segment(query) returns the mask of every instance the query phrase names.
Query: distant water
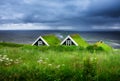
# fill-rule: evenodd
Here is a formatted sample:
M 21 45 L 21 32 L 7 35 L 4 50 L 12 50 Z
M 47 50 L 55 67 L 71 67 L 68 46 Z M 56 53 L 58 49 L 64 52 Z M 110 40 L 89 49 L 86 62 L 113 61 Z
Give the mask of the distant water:
M 13 30 L 5 31 L 1 30 L 0 33 L 0 41 L 3 42 L 1 41 L 8 42 L 20 43 L 25 44 L 32 44 L 36 39 L 37 38 L 41 35 L 50 34 L 54 34 L 60 38 L 62 41 L 64 38 L 64 37 L 70 34 L 79 33 L 81 36 L 82 37 L 87 41 L 90 43 L 94 43 L 100 40 L 102 40 L 106 43 L 110 45 L 115 48 L 120 48 L 120 34 L 119 30 L 118 32 L 109 31 L 111 32 L 102 32 L 104 31 L 100 32 L 95 32 L 97 31 L 91 32 L 86 32 L 70 31 L 59 31 L 49 30 L 51 31 L 46 30 L 42 31 L 43 30 L 18 30 L 20 31 Z

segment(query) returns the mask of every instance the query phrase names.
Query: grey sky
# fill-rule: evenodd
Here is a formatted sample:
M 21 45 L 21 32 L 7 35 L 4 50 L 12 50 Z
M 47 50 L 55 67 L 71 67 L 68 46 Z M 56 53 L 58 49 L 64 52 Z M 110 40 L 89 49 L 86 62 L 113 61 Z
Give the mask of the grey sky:
M 120 30 L 120 0 L 3 0 L 1 1 L 0 2 L 0 30 L 15 29 L 44 29 L 48 30 L 52 29 L 57 30 L 81 30 L 79 31 L 86 30 Z

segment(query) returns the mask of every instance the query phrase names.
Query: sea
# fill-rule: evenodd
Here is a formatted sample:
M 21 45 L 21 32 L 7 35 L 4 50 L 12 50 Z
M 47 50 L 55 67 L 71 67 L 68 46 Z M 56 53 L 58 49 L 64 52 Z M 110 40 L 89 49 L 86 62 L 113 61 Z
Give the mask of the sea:
M 94 43 L 101 40 L 108 44 L 114 48 L 119 49 L 120 47 L 120 31 L 71 31 L 55 30 L 0 30 L 0 42 L 9 42 L 23 44 L 31 44 L 40 36 L 50 34 L 54 34 L 61 39 L 61 42 L 67 35 L 72 34 L 80 34 L 81 37 L 85 40 L 91 44 L 95 44 Z

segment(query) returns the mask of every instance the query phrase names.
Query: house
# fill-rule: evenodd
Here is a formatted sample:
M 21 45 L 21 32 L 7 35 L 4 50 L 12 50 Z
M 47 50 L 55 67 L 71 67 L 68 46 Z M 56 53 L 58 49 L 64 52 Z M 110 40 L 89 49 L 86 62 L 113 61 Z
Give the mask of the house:
M 60 41 L 56 36 L 52 34 L 48 34 L 48 35 L 41 36 L 36 39 L 36 41 L 31 45 L 42 46 L 55 46 L 59 45 Z
M 42 46 L 46 46 L 44 45 L 48 46 L 49 46 L 49 45 L 42 36 L 41 36 L 36 39 L 38 40 L 34 40 L 36 41 L 31 45 Z
M 62 41 L 60 45 L 64 45 L 69 46 L 73 45 L 76 46 L 87 47 L 88 45 L 88 44 L 85 40 L 81 38 L 79 34 L 73 34 L 69 35 Z
M 93 45 L 97 47 L 96 48 L 100 47 L 101 48 L 105 51 L 111 51 L 113 48 L 107 44 L 100 40 L 100 41 L 97 42 Z
M 61 43 L 60 45 L 64 45 L 69 46 L 73 45 L 78 46 L 78 45 L 69 34 Z

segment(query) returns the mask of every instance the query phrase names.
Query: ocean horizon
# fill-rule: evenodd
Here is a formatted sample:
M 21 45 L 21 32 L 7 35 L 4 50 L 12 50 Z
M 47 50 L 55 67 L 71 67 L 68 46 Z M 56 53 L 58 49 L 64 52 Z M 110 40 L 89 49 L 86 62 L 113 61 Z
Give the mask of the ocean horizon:
M 9 42 L 23 44 L 31 44 L 40 36 L 48 34 L 54 34 L 61 39 L 61 42 L 67 35 L 72 34 L 76 34 L 76 33 L 80 34 L 81 37 L 91 44 L 92 44 L 100 40 L 101 40 L 108 44 L 114 48 L 120 48 L 120 32 L 118 31 L 74 31 L 58 30 L 0 30 L 0 42 Z

